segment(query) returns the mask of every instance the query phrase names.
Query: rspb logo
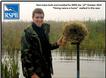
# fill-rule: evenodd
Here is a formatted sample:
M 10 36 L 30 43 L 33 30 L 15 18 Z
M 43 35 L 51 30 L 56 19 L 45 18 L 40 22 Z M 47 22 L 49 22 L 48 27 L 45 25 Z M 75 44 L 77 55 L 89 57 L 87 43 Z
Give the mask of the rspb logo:
M 3 8 L 4 14 L 4 19 L 9 19 L 7 20 L 11 19 L 9 20 L 15 19 L 19 19 L 19 4 L 4 4 Z

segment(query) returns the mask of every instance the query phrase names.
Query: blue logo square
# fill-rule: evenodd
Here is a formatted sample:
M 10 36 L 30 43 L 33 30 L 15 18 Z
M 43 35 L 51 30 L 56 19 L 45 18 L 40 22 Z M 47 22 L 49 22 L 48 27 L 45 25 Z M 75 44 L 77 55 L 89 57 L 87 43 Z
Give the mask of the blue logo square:
M 19 19 L 19 4 L 4 4 L 3 10 L 4 12 L 4 19 L 9 19 L 7 20 L 12 19 L 10 20 L 15 19 Z

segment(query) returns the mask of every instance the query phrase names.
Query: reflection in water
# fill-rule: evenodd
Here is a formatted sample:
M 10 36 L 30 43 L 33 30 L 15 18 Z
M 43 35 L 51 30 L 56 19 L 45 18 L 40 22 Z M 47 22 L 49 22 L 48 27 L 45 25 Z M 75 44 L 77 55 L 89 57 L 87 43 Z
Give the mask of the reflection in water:
M 104 57 L 104 51 L 100 50 L 92 51 L 84 50 L 80 50 L 80 60 L 85 61 L 104 61 L 105 60 Z M 61 50 L 57 49 L 59 50 L 54 50 L 52 51 L 52 55 L 55 61 L 56 59 L 61 61 L 62 60 L 69 60 L 67 61 L 72 60 L 76 60 L 76 56 L 77 54 L 75 53 L 78 53 L 74 50 L 71 51 L 67 50 Z M 55 59 L 55 57 L 56 57 L 56 58 Z
M 53 53 L 52 51 L 53 61 L 54 70 L 54 74 L 53 78 L 75 78 L 77 77 L 76 73 L 77 74 L 76 68 L 77 64 L 76 57 L 76 51 L 72 52 L 66 51 L 67 52 L 59 51 L 54 51 Z M 79 51 L 81 52 L 80 55 L 80 74 L 81 78 L 105 78 L 105 59 L 104 54 L 100 54 L 100 56 L 97 55 L 99 54 L 95 54 L 91 53 L 94 51 L 90 52 L 90 53 L 94 54 L 89 56 L 85 50 L 85 52 L 83 51 L 84 52 Z
M 82 50 L 81 52 L 80 50 L 80 75 L 81 77 L 79 78 L 105 78 L 105 57 L 102 51 L 98 50 L 99 51 L 93 51 L 89 52 L 91 51 Z M 76 68 L 77 66 L 76 51 L 70 51 L 66 50 L 68 51 L 53 50 L 52 53 L 53 59 L 53 63 L 54 73 L 53 78 L 75 78 L 77 77 L 76 73 L 77 74 Z M 24 78 L 22 74 L 22 71 L 20 58 L 19 56 L 19 64 L 18 62 L 19 66 L 19 71 L 20 75 L 19 76 L 20 78 Z M 6 54 L 5 58 L 7 56 Z

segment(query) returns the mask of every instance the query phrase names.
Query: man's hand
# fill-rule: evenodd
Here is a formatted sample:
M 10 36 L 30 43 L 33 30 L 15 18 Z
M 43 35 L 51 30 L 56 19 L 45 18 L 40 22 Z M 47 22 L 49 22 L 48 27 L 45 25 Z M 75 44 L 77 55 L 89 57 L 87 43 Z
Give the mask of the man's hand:
M 66 43 L 66 38 L 62 36 L 57 40 L 57 45 L 62 46 L 64 46 Z
M 32 78 L 39 78 L 41 77 L 37 77 L 39 76 L 34 73 L 31 77 Z

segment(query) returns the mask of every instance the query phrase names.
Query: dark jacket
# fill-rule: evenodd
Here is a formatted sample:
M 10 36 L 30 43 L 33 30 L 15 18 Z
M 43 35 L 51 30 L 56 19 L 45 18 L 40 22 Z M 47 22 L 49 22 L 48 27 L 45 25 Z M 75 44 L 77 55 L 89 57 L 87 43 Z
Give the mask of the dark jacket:
M 25 29 L 22 36 L 21 43 L 21 55 L 22 67 L 23 73 L 25 77 L 31 77 L 33 73 L 35 73 L 40 77 L 42 78 L 44 76 L 48 73 L 49 74 L 53 73 L 52 62 L 52 60 L 51 51 L 49 51 L 55 49 L 59 47 L 57 44 L 58 43 L 51 44 L 49 43 L 49 45 L 47 44 L 44 45 L 47 46 L 48 46 L 48 50 L 49 50 L 48 52 L 50 53 L 47 53 L 51 56 L 48 57 L 47 55 L 45 58 L 44 54 L 45 54 L 43 50 L 41 41 L 36 31 L 32 26 L 31 24 L 30 26 Z M 45 23 L 44 23 L 42 27 L 43 27 L 46 37 L 47 41 L 49 42 L 49 35 L 48 37 L 50 29 L 50 25 Z M 48 58 L 48 59 L 46 58 L 47 56 Z

